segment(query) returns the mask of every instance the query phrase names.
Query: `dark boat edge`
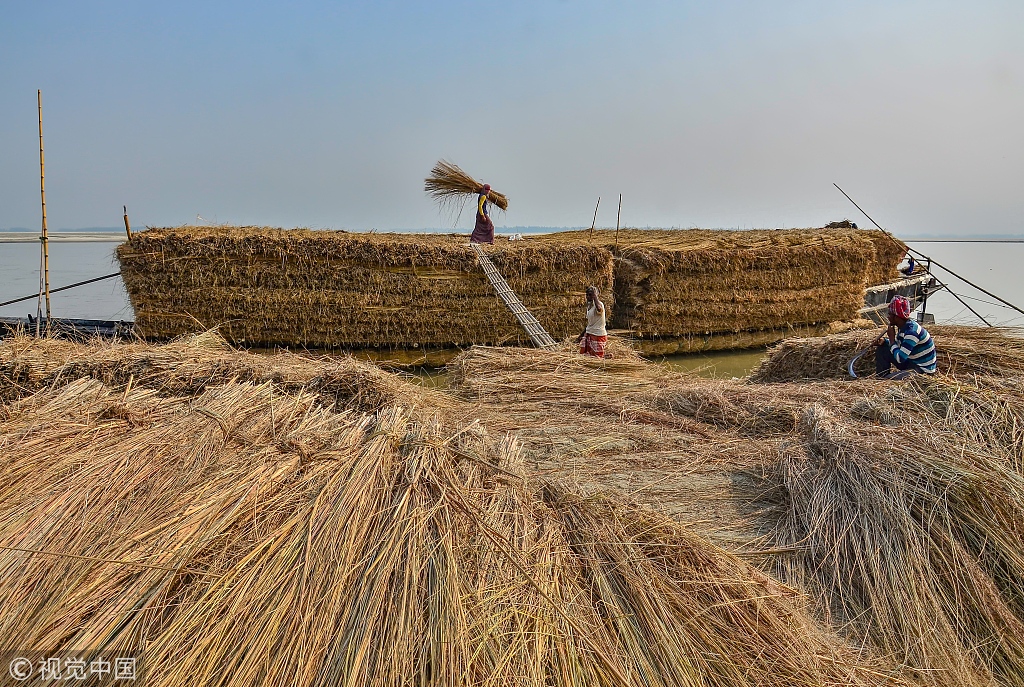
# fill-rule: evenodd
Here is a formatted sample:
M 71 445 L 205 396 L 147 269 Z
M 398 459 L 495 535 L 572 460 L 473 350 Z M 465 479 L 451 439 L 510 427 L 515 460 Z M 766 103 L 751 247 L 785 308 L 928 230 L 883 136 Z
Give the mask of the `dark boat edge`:
M 134 337 L 134 323 L 130 321 L 119 321 L 59 318 L 44 318 L 38 319 L 30 315 L 26 318 L 10 317 L 0 317 L 0 337 L 15 335 L 21 333 L 33 335 L 37 330 L 46 331 L 51 336 L 73 340 L 84 340 L 97 337 L 106 338 Z

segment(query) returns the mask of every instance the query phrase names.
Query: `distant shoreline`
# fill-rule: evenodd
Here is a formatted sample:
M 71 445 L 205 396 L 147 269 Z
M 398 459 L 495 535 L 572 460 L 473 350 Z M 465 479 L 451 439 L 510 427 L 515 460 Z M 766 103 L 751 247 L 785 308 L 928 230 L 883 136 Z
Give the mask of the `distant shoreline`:
M 1024 233 L 1017 234 L 947 234 L 896 235 L 898 239 L 908 242 L 965 242 L 1019 243 L 1024 242 Z M 111 228 L 98 228 L 77 230 L 57 230 L 49 232 L 49 241 L 55 243 L 99 242 L 123 243 L 126 238 L 123 229 Z M 15 229 L 0 232 L 0 244 L 15 243 L 39 243 L 38 230 Z M 502 235 L 514 233 L 537 234 L 579 230 L 579 227 L 497 227 L 496 232 Z M 422 229 L 381 230 L 377 233 L 469 233 L 468 229 L 443 229 L 428 228 Z M 352 233 L 373 233 L 373 231 L 346 230 Z
M 104 242 L 121 243 L 126 239 L 124 234 L 119 235 L 113 232 L 106 233 L 96 232 L 54 232 L 47 235 L 50 243 Z M 0 244 L 7 243 L 39 243 L 39 237 L 38 233 L 18 232 L 0 232 Z

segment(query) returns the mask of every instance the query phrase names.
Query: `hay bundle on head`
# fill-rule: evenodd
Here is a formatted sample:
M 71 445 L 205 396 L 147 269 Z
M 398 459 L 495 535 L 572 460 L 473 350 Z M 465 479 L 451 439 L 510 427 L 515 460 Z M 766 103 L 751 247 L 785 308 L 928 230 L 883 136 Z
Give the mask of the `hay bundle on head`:
M 479 182 L 453 163 L 443 160 L 437 162 L 426 179 L 424 188 L 428 195 L 442 205 L 464 203 L 468 196 L 479 194 L 483 188 L 483 184 Z M 505 195 L 492 189 L 487 193 L 488 201 L 503 211 L 508 209 L 508 200 Z

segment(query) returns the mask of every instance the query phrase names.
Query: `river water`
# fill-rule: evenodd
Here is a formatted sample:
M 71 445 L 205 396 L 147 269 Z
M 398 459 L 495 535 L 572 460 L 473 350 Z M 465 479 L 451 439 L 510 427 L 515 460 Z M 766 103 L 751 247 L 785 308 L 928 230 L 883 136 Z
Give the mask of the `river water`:
M 1024 243 L 922 243 L 914 245 L 918 250 L 985 289 L 1024 309 Z M 55 317 L 114 320 L 133 320 L 133 313 L 124 287 L 119 278 L 114 278 L 51 295 L 51 313 Z M 50 241 L 50 289 L 119 271 L 114 252 L 118 242 L 113 241 L 67 242 Z M 0 302 L 37 293 L 39 286 L 39 245 L 34 243 L 0 243 Z M 744 376 L 762 357 L 761 351 L 739 351 L 704 355 L 672 356 L 661 361 L 673 369 L 696 371 L 703 375 L 725 377 Z M 989 296 L 961 282 L 936 267 L 935 274 L 992 325 L 1024 326 L 1024 315 L 1003 306 Z M 977 316 L 947 292 L 940 292 L 929 300 L 928 311 L 935 314 L 937 323 L 982 324 Z M 0 307 L 0 316 L 24 316 L 37 311 L 35 298 L 21 303 Z

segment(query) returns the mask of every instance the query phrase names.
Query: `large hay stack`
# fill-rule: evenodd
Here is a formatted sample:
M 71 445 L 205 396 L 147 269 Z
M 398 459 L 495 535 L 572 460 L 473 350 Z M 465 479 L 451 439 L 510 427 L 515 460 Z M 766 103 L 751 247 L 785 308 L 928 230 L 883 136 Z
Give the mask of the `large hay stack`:
M 182 227 L 143 231 L 117 250 L 124 280 L 136 314 L 136 330 L 145 337 L 167 338 L 215 327 L 230 340 L 250 344 L 365 347 L 440 347 L 472 344 L 529 343 L 493 290 L 464 237 L 449 235 L 377 234 L 239 227 Z M 486 248 L 491 259 L 526 305 L 552 335 L 559 339 L 579 332 L 586 285 L 594 284 L 610 294 L 612 282 L 612 258 L 608 250 L 566 242 L 540 245 L 527 241 Z
M 615 324 L 642 337 L 683 337 L 757 331 L 787 330 L 855 319 L 863 303 L 864 286 L 893 279 L 904 250 L 880 232 L 839 229 L 801 229 L 793 230 L 709 231 L 624 230 L 615 237 L 612 231 L 595 232 L 594 243 L 611 247 L 616 254 L 615 283 Z
M 377 234 L 239 227 L 184 227 L 147 230 L 117 249 L 124 280 L 135 310 L 137 331 L 145 337 L 168 338 L 216 326 L 229 340 L 251 344 L 410 348 L 527 343 L 527 339 L 495 294 L 464 237 L 455 235 Z M 903 251 L 882 233 L 844 229 L 763 231 L 637 230 L 553 233 L 485 248 L 525 305 L 556 339 L 578 334 L 583 324 L 583 293 L 586 285 L 597 285 L 612 314 L 611 324 L 651 343 L 653 353 L 757 346 L 795 334 L 835 331 L 833 323 L 853 321 L 863 304 L 864 285 L 892 278 Z

